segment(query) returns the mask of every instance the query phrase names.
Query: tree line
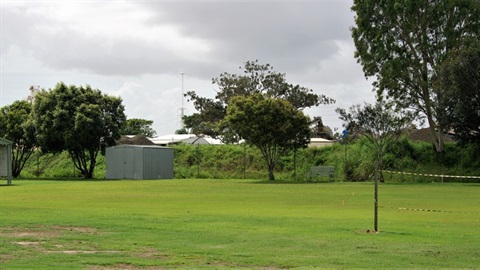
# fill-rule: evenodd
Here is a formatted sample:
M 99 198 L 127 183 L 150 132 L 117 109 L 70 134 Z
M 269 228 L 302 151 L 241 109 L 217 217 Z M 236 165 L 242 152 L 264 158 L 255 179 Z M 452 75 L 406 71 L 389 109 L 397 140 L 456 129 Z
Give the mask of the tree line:
M 363 68 L 365 76 L 374 78 L 373 89 L 377 99 L 377 104 L 354 105 L 348 109 L 338 108 L 337 111 L 350 133 L 360 133 L 370 138 L 377 153 L 377 165 L 381 169 L 382 154 L 387 144 L 396 138 L 398 133 L 414 120 L 424 121 L 428 123 L 433 143 L 438 153 L 444 152 L 443 134 L 452 128 L 459 143 L 480 143 L 480 75 L 480 2 L 476 0 L 441 0 L 371 1 L 355 0 L 351 10 L 355 12 L 355 25 L 350 30 L 356 49 L 354 56 Z M 263 64 L 256 61 L 246 61 L 239 74 L 223 73 L 211 80 L 218 88 L 215 98 L 201 97 L 194 91 L 185 93 L 198 112 L 184 117 L 186 131 L 199 135 L 207 135 L 229 143 L 243 141 L 260 149 L 268 167 L 270 180 L 274 180 L 275 166 L 282 155 L 306 146 L 311 138 L 310 125 L 319 118 L 311 119 L 302 112 L 305 108 L 333 103 L 333 99 L 306 87 L 287 82 L 285 74 L 274 71 L 270 64 Z M 119 137 L 128 122 L 121 99 L 105 95 L 89 86 L 68 86 L 60 82 L 53 90 L 40 92 L 32 106 L 20 101 L 3 108 L 0 114 L 0 135 L 15 142 L 15 160 L 24 160 L 30 156 L 35 146 L 50 152 L 68 151 L 76 166 L 85 177 L 91 177 L 97 155 L 101 153 Z M 141 132 L 150 132 L 148 123 L 131 120 L 130 125 L 147 127 Z M 21 170 L 22 165 L 18 163 L 15 173 Z
M 444 133 L 453 128 L 457 140 L 463 144 L 480 142 L 480 101 L 479 75 L 480 57 L 480 2 L 476 0 L 443 0 L 371 1 L 355 0 L 351 10 L 355 12 L 355 26 L 350 29 L 356 49 L 354 56 L 362 66 L 366 78 L 374 77 L 373 88 L 378 104 L 353 105 L 348 111 L 338 107 L 337 111 L 351 133 L 361 133 L 369 138 L 377 154 L 377 168 L 381 172 L 382 156 L 388 144 L 398 138 L 399 132 L 407 127 L 414 120 L 427 121 L 432 141 L 438 153 L 444 152 Z M 294 122 L 303 123 L 302 109 L 334 102 L 331 98 L 314 93 L 311 89 L 287 83 L 284 74 L 273 72 L 269 64 L 262 65 L 255 61 L 245 63 L 242 75 L 224 73 L 212 81 L 219 87 L 215 98 L 200 97 L 194 92 L 187 93 L 198 112 L 184 118 L 186 125 L 194 134 L 205 134 L 227 141 L 237 141 L 241 139 L 260 148 L 269 167 L 269 179 L 274 180 L 273 172 L 277 159 L 287 151 L 304 147 L 309 139 L 308 134 L 302 131 L 301 124 L 290 130 Z M 293 109 L 280 110 L 280 103 L 289 104 Z M 299 119 L 287 118 L 287 113 L 291 116 L 298 115 Z
M 33 102 L 21 100 L 0 108 L 0 136 L 13 141 L 12 156 L 12 177 L 18 177 L 27 161 L 35 150 L 39 149 L 46 153 L 56 153 L 67 151 L 75 166 L 85 178 L 92 178 L 98 154 L 104 154 L 106 147 L 114 145 L 121 135 L 134 135 L 141 134 L 152 137 L 155 133 L 151 127 L 154 121 L 136 118 L 126 119 L 121 98 L 109 96 L 89 86 L 69 86 L 61 82 L 56 85 L 53 89 L 40 91 L 35 97 Z

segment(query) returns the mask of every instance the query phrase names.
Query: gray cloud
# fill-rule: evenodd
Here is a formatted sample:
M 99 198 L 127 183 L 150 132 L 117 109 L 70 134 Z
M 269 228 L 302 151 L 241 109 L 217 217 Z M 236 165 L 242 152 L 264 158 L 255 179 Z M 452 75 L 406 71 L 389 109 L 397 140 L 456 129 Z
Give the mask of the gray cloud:
M 335 40 L 350 40 L 349 28 L 353 22 L 353 18 L 349 11 L 350 2 L 313 2 L 251 3 L 149 3 L 143 3 L 152 10 L 158 11 L 150 21 L 153 24 L 171 23 L 177 26 L 184 35 L 215 41 L 215 57 L 236 65 L 247 60 L 259 59 L 265 62 L 273 61 L 287 72 L 303 72 L 313 66 L 321 59 L 327 59 L 338 50 Z
M 213 96 L 215 86 L 210 85 L 210 79 L 224 72 L 237 72 L 244 61 L 257 59 L 262 63 L 270 63 L 276 71 L 286 73 L 289 82 L 306 86 L 337 99 L 339 104 L 361 103 L 372 96 L 370 84 L 365 82 L 361 68 L 353 57 L 354 48 L 349 29 L 353 22 L 353 15 L 350 11 L 351 1 L 247 1 L 220 2 L 164 1 L 91 2 L 72 1 L 80 9 L 73 11 L 75 18 L 48 13 L 62 4 L 55 2 L 39 1 L 21 5 L 2 5 L 2 26 L 1 53 L 4 63 L 2 68 L 3 78 L 2 87 L 9 90 L 3 92 L 4 100 L 20 99 L 27 95 L 26 90 L 31 83 L 40 84 L 45 88 L 53 87 L 55 82 L 61 81 L 85 83 L 114 92 L 123 88 L 133 91 L 124 94 L 127 110 L 135 117 L 155 118 L 156 125 L 162 125 L 160 133 L 173 132 L 178 122 L 180 72 L 186 72 L 188 79 L 195 83 L 188 86 L 188 90 L 195 90 L 202 95 Z M 309 111 L 316 115 L 329 115 L 331 119 L 336 118 L 331 105 Z M 26 62 L 33 60 L 29 72 L 22 71 L 22 66 L 17 63 L 18 56 Z M 148 104 L 139 106 L 140 100 L 148 100 Z
M 27 12 L 28 8 L 7 9 L 2 12 L 5 23 L 9 25 L 5 34 L 5 40 L 31 51 L 49 67 L 60 69 L 82 70 L 107 75 L 124 75 L 159 74 L 171 72 L 172 67 L 190 67 L 198 77 L 212 77 L 230 66 L 236 67 L 245 61 L 257 59 L 280 67 L 283 72 L 303 73 L 316 67 L 320 60 L 326 60 L 339 50 L 335 40 L 350 40 L 348 28 L 352 20 L 347 2 L 266 3 L 171 3 L 141 2 L 137 4 L 153 12 L 153 17 L 144 23 L 146 28 L 168 25 L 177 27 L 183 36 L 208 41 L 213 48 L 199 56 L 210 61 L 201 61 L 166 50 L 157 44 L 149 44 L 134 37 L 123 36 L 116 39 L 99 35 L 95 36 L 66 27 L 61 27 L 57 23 L 37 14 Z M 47 30 L 57 28 L 53 33 Z M 123 29 L 110 29 L 119 32 Z

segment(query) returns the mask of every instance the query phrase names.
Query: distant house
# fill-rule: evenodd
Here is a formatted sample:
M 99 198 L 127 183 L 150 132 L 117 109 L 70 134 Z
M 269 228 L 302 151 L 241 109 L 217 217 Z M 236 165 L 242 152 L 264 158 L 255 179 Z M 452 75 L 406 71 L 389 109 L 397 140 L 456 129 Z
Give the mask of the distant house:
M 171 135 L 168 135 L 160 136 L 153 138 L 149 138 L 149 140 L 153 142 L 156 145 L 161 146 L 165 146 L 177 144 L 181 143 L 190 144 L 201 144 L 216 145 L 223 144 L 220 140 L 211 138 L 212 137 L 206 136 L 199 136 L 192 134 L 175 134 Z
M 0 138 L 0 177 L 6 177 L 7 179 L 7 185 L 11 185 L 12 169 L 12 156 L 11 158 L 12 148 L 13 142 L 10 141 L 2 138 Z
M 421 129 L 414 129 L 409 131 L 409 139 L 413 141 L 420 141 L 432 143 L 432 137 L 431 132 L 429 128 L 425 128 Z M 453 138 L 452 140 L 452 136 L 449 132 L 449 134 L 443 134 L 444 142 L 454 142 Z
M 120 138 L 120 139 L 116 141 L 117 145 L 154 145 L 154 143 L 146 137 L 142 135 L 125 135 Z

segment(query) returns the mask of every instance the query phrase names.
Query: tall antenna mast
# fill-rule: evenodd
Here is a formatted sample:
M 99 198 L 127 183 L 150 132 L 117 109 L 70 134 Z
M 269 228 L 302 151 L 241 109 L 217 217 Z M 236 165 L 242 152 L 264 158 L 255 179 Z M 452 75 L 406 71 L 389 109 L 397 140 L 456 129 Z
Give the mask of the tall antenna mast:
M 180 115 L 181 119 L 180 124 L 181 122 L 180 127 L 182 129 L 184 129 L 184 123 L 183 119 L 185 111 L 184 102 L 184 77 L 185 73 L 181 72 L 183 73 L 180 73 L 182 82 L 181 88 L 182 96 L 182 104 L 180 110 Z

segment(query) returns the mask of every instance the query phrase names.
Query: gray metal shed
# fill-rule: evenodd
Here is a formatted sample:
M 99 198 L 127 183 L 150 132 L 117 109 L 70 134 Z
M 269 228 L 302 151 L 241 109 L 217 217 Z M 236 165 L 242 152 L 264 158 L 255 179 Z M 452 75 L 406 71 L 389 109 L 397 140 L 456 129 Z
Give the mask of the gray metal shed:
M 12 156 L 11 158 L 12 152 L 12 148 L 13 142 L 10 141 L 2 138 L 0 138 L 0 177 L 6 177 L 7 179 L 7 185 L 11 185 L 12 171 Z
M 174 153 L 174 149 L 166 147 L 139 145 L 116 145 L 118 146 L 106 147 L 106 179 L 173 179 L 174 177 L 173 167 Z

